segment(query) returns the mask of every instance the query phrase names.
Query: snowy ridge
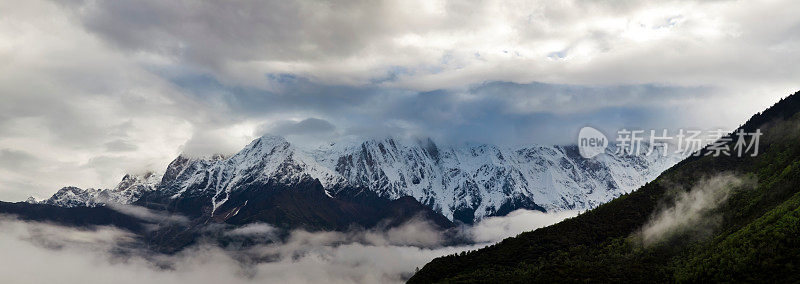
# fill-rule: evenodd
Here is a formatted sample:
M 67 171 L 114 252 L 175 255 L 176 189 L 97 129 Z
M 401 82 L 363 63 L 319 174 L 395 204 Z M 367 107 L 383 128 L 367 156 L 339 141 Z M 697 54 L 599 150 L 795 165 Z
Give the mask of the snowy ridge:
M 155 190 L 160 181 L 160 176 L 154 172 L 149 172 L 142 175 L 125 175 L 119 184 L 113 189 L 83 189 L 75 187 L 65 187 L 61 189 L 50 198 L 39 202 L 29 198 L 28 203 L 39 203 L 65 207 L 76 207 L 80 206 L 91 207 L 112 203 L 125 204 L 129 204 L 134 202 L 140 198 L 146 192 Z
M 430 140 L 417 141 L 413 143 L 402 143 L 389 138 L 381 140 L 369 140 L 360 145 L 346 147 L 342 150 L 335 147 L 316 150 L 315 157 L 338 157 L 335 162 L 331 159 L 320 159 L 322 164 L 334 170 L 352 184 L 367 187 L 384 196 L 394 199 L 407 195 L 412 196 L 452 219 L 457 210 L 473 211 L 475 219 L 494 214 L 515 196 L 527 197 L 548 211 L 592 208 L 639 187 L 682 159 L 681 155 L 663 156 L 659 155 L 618 157 L 608 148 L 608 155 L 602 155 L 596 159 L 583 159 L 575 146 L 530 146 L 515 148 L 490 145 L 438 146 Z
M 395 199 L 405 196 L 411 196 L 451 219 L 474 220 L 500 213 L 506 208 L 515 209 L 519 207 L 551 211 L 592 208 L 639 187 L 682 159 L 681 155 L 615 156 L 609 148 L 606 154 L 589 160 L 581 157 L 576 146 L 543 146 L 503 147 L 492 145 L 471 145 L 439 146 L 429 139 L 402 141 L 391 138 L 332 144 L 312 149 L 299 148 L 281 137 L 267 135 L 253 141 L 238 153 L 228 158 L 220 156 L 196 158 L 180 156 L 171 163 L 160 180 L 152 174 L 146 177 L 128 177 L 114 190 L 83 190 L 65 187 L 45 203 L 63 206 L 93 206 L 107 202 L 132 203 L 145 191 L 158 190 L 174 199 L 196 196 L 210 196 L 214 211 L 227 202 L 231 192 L 253 185 L 275 182 L 290 185 L 306 179 L 319 179 L 329 196 L 336 196 L 338 190 L 346 186 L 369 188 L 384 197 Z
M 184 194 L 194 195 L 208 193 L 213 193 L 212 203 L 214 211 L 227 201 L 230 193 L 238 188 L 253 184 L 265 183 L 271 179 L 286 184 L 292 184 L 308 178 L 320 180 L 326 188 L 339 184 L 345 184 L 343 178 L 331 170 L 321 166 L 303 153 L 295 149 L 291 144 L 281 137 L 275 136 L 264 136 L 255 140 L 238 153 L 227 159 L 220 159 L 211 163 L 207 160 L 199 160 L 187 162 L 187 166 L 194 171 L 182 171 L 187 174 L 184 179 L 178 179 L 178 185 L 173 187 L 174 193 L 170 192 L 176 198 Z

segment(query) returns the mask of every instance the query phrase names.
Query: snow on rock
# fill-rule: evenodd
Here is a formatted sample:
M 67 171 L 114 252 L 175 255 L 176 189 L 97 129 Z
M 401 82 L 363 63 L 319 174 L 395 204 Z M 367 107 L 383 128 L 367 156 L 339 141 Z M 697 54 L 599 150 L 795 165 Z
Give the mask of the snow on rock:
M 516 196 L 527 197 L 547 211 L 593 208 L 656 178 L 659 174 L 682 159 L 679 155 L 615 156 L 611 150 L 595 159 L 585 159 L 580 156 L 576 146 L 546 146 L 534 145 L 514 148 L 484 145 L 439 146 L 429 139 L 407 143 L 388 138 L 381 140 L 372 140 L 339 148 L 334 146 L 317 150 L 313 155 L 325 166 L 334 170 L 352 184 L 367 187 L 386 197 L 394 199 L 407 195 L 412 196 L 452 219 L 456 211 L 466 209 L 473 212 L 475 220 L 494 214 L 505 204 Z
M 503 147 L 492 145 L 438 145 L 429 139 L 403 141 L 391 138 L 333 143 L 318 148 L 300 148 L 277 136 L 265 135 L 253 141 L 232 157 L 215 156 L 195 158 L 180 156 L 169 165 L 162 178 L 152 173 L 142 176 L 126 176 L 114 190 L 84 190 L 71 187 L 64 188 L 43 203 L 64 206 L 93 206 L 109 202 L 132 203 L 145 191 L 160 190 L 175 199 L 198 194 L 211 194 L 214 211 L 226 202 L 231 192 L 255 184 L 273 181 L 290 184 L 309 178 L 319 179 L 329 195 L 344 186 L 355 186 L 368 188 L 385 197 L 395 199 L 405 196 L 411 196 L 451 219 L 465 212 L 468 219 L 478 220 L 486 216 L 497 214 L 508 206 L 553 211 L 592 208 L 630 191 L 654 179 L 662 172 L 682 159 L 681 155 L 617 156 L 609 148 L 606 155 L 584 160 L 579 154 L 576 146 L 553 146 L 531 145 L 519 147 Z
M 65 187 L 61 189 L 50 198 L 39 202 L 40 203 L 65 207 L 80 207 L 78 206 L 92 207 L 112 203 L 129 204 L 139 199 L 145 192 L 155 190 L 160 181 L 160 176 L 152 172 L 149 172 L 142 175 L 125 175 L 120 183 L 113 189 L 83 189 L 75 187 Z M 28 203 L 35 202 L 29 199 Z

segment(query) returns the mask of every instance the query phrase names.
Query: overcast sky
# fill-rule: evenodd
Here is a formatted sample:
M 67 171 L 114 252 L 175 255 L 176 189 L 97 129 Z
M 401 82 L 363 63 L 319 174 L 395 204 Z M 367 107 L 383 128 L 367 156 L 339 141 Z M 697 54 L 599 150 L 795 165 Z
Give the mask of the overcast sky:
M 126 172 L 161 170 L 181 151 L 193 154 L 232 153 L 262 133 L 280 134 L 299 141 L 330 140 L 344 137 L 429 136 L 442 143 L 549 144 L 572 143 L 579 128 L 588 124 L 608 131 L 623 128 L 732 128 L 800 87 L 800 16 L 800 2 L 794 1 L 539 1 L 225 1 L 102 0 L 82 1 L 0 0 L 0 200 L 24 200 L 27 196 L 46 197 L 63 186 L 113 187 Z

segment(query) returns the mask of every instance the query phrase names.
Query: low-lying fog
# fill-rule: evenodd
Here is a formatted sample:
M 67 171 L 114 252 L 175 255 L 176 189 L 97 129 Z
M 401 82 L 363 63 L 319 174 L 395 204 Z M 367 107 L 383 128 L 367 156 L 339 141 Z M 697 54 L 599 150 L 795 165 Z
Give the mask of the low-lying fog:
M 487 218 L 472 227 L 463 229 L 476 244 L 463 246 L 441 246 L 442 237 L 423 222 L 412 223 L 386 231 L 334 232 L 309 232 L 295 229 L 282 241 L 235 250 L 204 244 L 192 246 L 175 255 L 159 255 L 136 249 L 135 235 L 109 226 L 86 230 L 41 223 L 19 221 L 10 216 L 0 217 L 0 272 L 7 283 L 253 283 L 385 283 L 402 282 L 412 275 L 414 271 L 436 257 L 479 248 L 522 232 L 549 225 L 577 214 L 577 212 L 565 212 L 549 214 L 534 211 L 518 210 L 504 217 Z M 228 235 L 276 239 L 277 229 L 265 224 L 253 224 L 228 231 Z

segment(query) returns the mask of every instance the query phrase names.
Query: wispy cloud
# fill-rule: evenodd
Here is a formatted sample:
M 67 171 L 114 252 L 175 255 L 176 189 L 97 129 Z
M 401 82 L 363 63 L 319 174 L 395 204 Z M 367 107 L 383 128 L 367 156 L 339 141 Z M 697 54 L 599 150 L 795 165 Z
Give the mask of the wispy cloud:
M 469 230 L 475 242 L 496 242 L 508 237 L 515 236 L 520 233 L 529 231 L 533 228 L 539 228 L 548 226 L 569 218 L 577 216 L 578 211 L 564 211 L 552 213 L 543 213 L 538 211 L 518 210 L 501 217 L 491 217 L 483 219 Z
M 711 232 L 718 225 L 720 216 L 714 213 L 715 209 L 726 202 L 732 191 L 736 189 L 747 188 L 754 186 L 754 181 L 748 178 L 739 177 L 730 173 L 724 173 L 701 179 L 688 191 L 677 189 L 672 197 L 674 201 L 656 211 L 649 222 L 645 224 L 638 235 L 644 245 L 652 245 L 673 236 L 688 232 L 699 236 Z
M 143 207 L 132 205 L 128 205 L 111 203 L 105 206 L 111 209 L 127 215 L 132 216 L 144 221 L 162 224 L 185 224 L 189 223 L 189 219 L 187 217 L 176 214 L 167 213 L 162 211 L 156 211 Z

